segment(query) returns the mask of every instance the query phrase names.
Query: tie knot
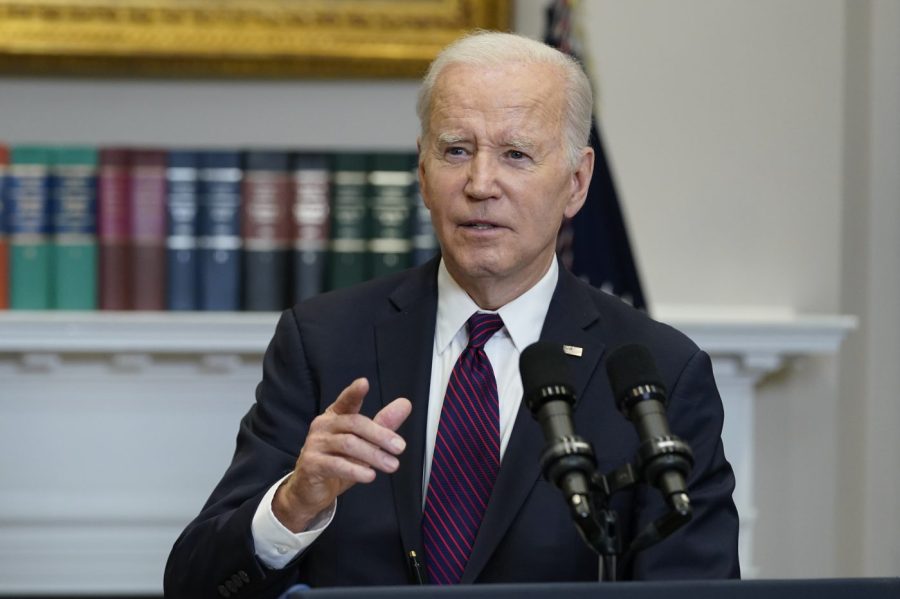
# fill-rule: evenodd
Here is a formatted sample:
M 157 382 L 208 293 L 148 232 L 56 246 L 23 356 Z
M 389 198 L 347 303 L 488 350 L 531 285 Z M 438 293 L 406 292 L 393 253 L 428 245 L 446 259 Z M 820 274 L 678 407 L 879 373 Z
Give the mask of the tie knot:
M 467 326 L 469 337 L 468 347 L 482 348 L 496 331 L 503 327 L 503 323 L 502 319 L 498 314 L 486 313 L 475 313 L 467 320 Z

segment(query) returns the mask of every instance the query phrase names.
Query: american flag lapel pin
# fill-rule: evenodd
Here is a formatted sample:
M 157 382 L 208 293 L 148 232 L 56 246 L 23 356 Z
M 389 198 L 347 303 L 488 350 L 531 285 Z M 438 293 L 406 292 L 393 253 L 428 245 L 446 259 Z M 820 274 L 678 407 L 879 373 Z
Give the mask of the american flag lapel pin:
M 583 353 L 583 348 L 577 346 L 567 345 L 563 345 L 563 350 L 565 354 L 576 357 L 582 357 Z

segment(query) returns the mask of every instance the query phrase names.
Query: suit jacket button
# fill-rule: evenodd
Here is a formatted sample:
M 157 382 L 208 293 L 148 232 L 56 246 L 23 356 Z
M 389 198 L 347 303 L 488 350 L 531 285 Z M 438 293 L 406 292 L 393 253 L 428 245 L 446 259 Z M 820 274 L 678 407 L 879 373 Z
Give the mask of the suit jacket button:
M 229 591 L 233 593 L 237 591 L 239 589 L 238 588 L 232 580 L 226 580 L 224 584 Z
M 227 588 L 223 585 L 219 585 L 217 588 L 218 591 L 221 596 L 226 598 L 230 597 L 231 594 Z
M 238 574 L 234 574 L 233 576 L 232 574 L 231 580 L 236 586 L 239 590 L 243 585 L 244 583 L 243 581 Z
M 243 582 L 248 583 L 246 582 L 250 582 L 250 577 L 245 571 L 241 570 L 238 573 L 238 574 Z

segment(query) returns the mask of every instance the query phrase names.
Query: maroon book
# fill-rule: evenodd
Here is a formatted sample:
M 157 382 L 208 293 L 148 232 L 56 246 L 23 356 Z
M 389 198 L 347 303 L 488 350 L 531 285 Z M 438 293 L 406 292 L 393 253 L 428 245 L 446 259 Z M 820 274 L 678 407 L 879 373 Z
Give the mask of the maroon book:
M 99 154 L 98 209 L 98 234 L 99 256 L 98 272 L 99 288 L 98 298 L 100 310 L 134 310 L 134 298 L 131 274 L 132 267 L 131 250 L 131 222 L 129 194 L 129 150 L 121 148 L 101 148 Z
M 166 278 L 166 173 L 167 159 L 165 151 L 137 149 L 131 155 L 129 188 L 130 208 L 130 222 L 133 265 L 129 272 L 134 295 L 134 307 L 138 310 L 164 310 L 166 306 L 165 282 Z
M 276 311 L 285 309 L 292 303 L 288 299 L 289 261 L 290 256 L 292 192 L 289 169 L 289 156 L 287 152 L 254 150 L 247 152 L 244 157 L 244 169 L 242 215 L 244 294 L 243 308 L 252 311 Z

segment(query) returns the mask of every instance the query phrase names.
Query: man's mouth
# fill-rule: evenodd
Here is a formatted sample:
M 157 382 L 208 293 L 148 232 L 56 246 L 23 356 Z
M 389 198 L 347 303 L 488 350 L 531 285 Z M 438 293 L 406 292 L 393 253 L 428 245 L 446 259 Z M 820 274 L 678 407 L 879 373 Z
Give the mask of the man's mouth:
M 490 223 L 486 222 L 474 221 L 463 223 L 463 227 L 469 228 L 477 230 L 487 230 L 497 228 L 497 225 Z

